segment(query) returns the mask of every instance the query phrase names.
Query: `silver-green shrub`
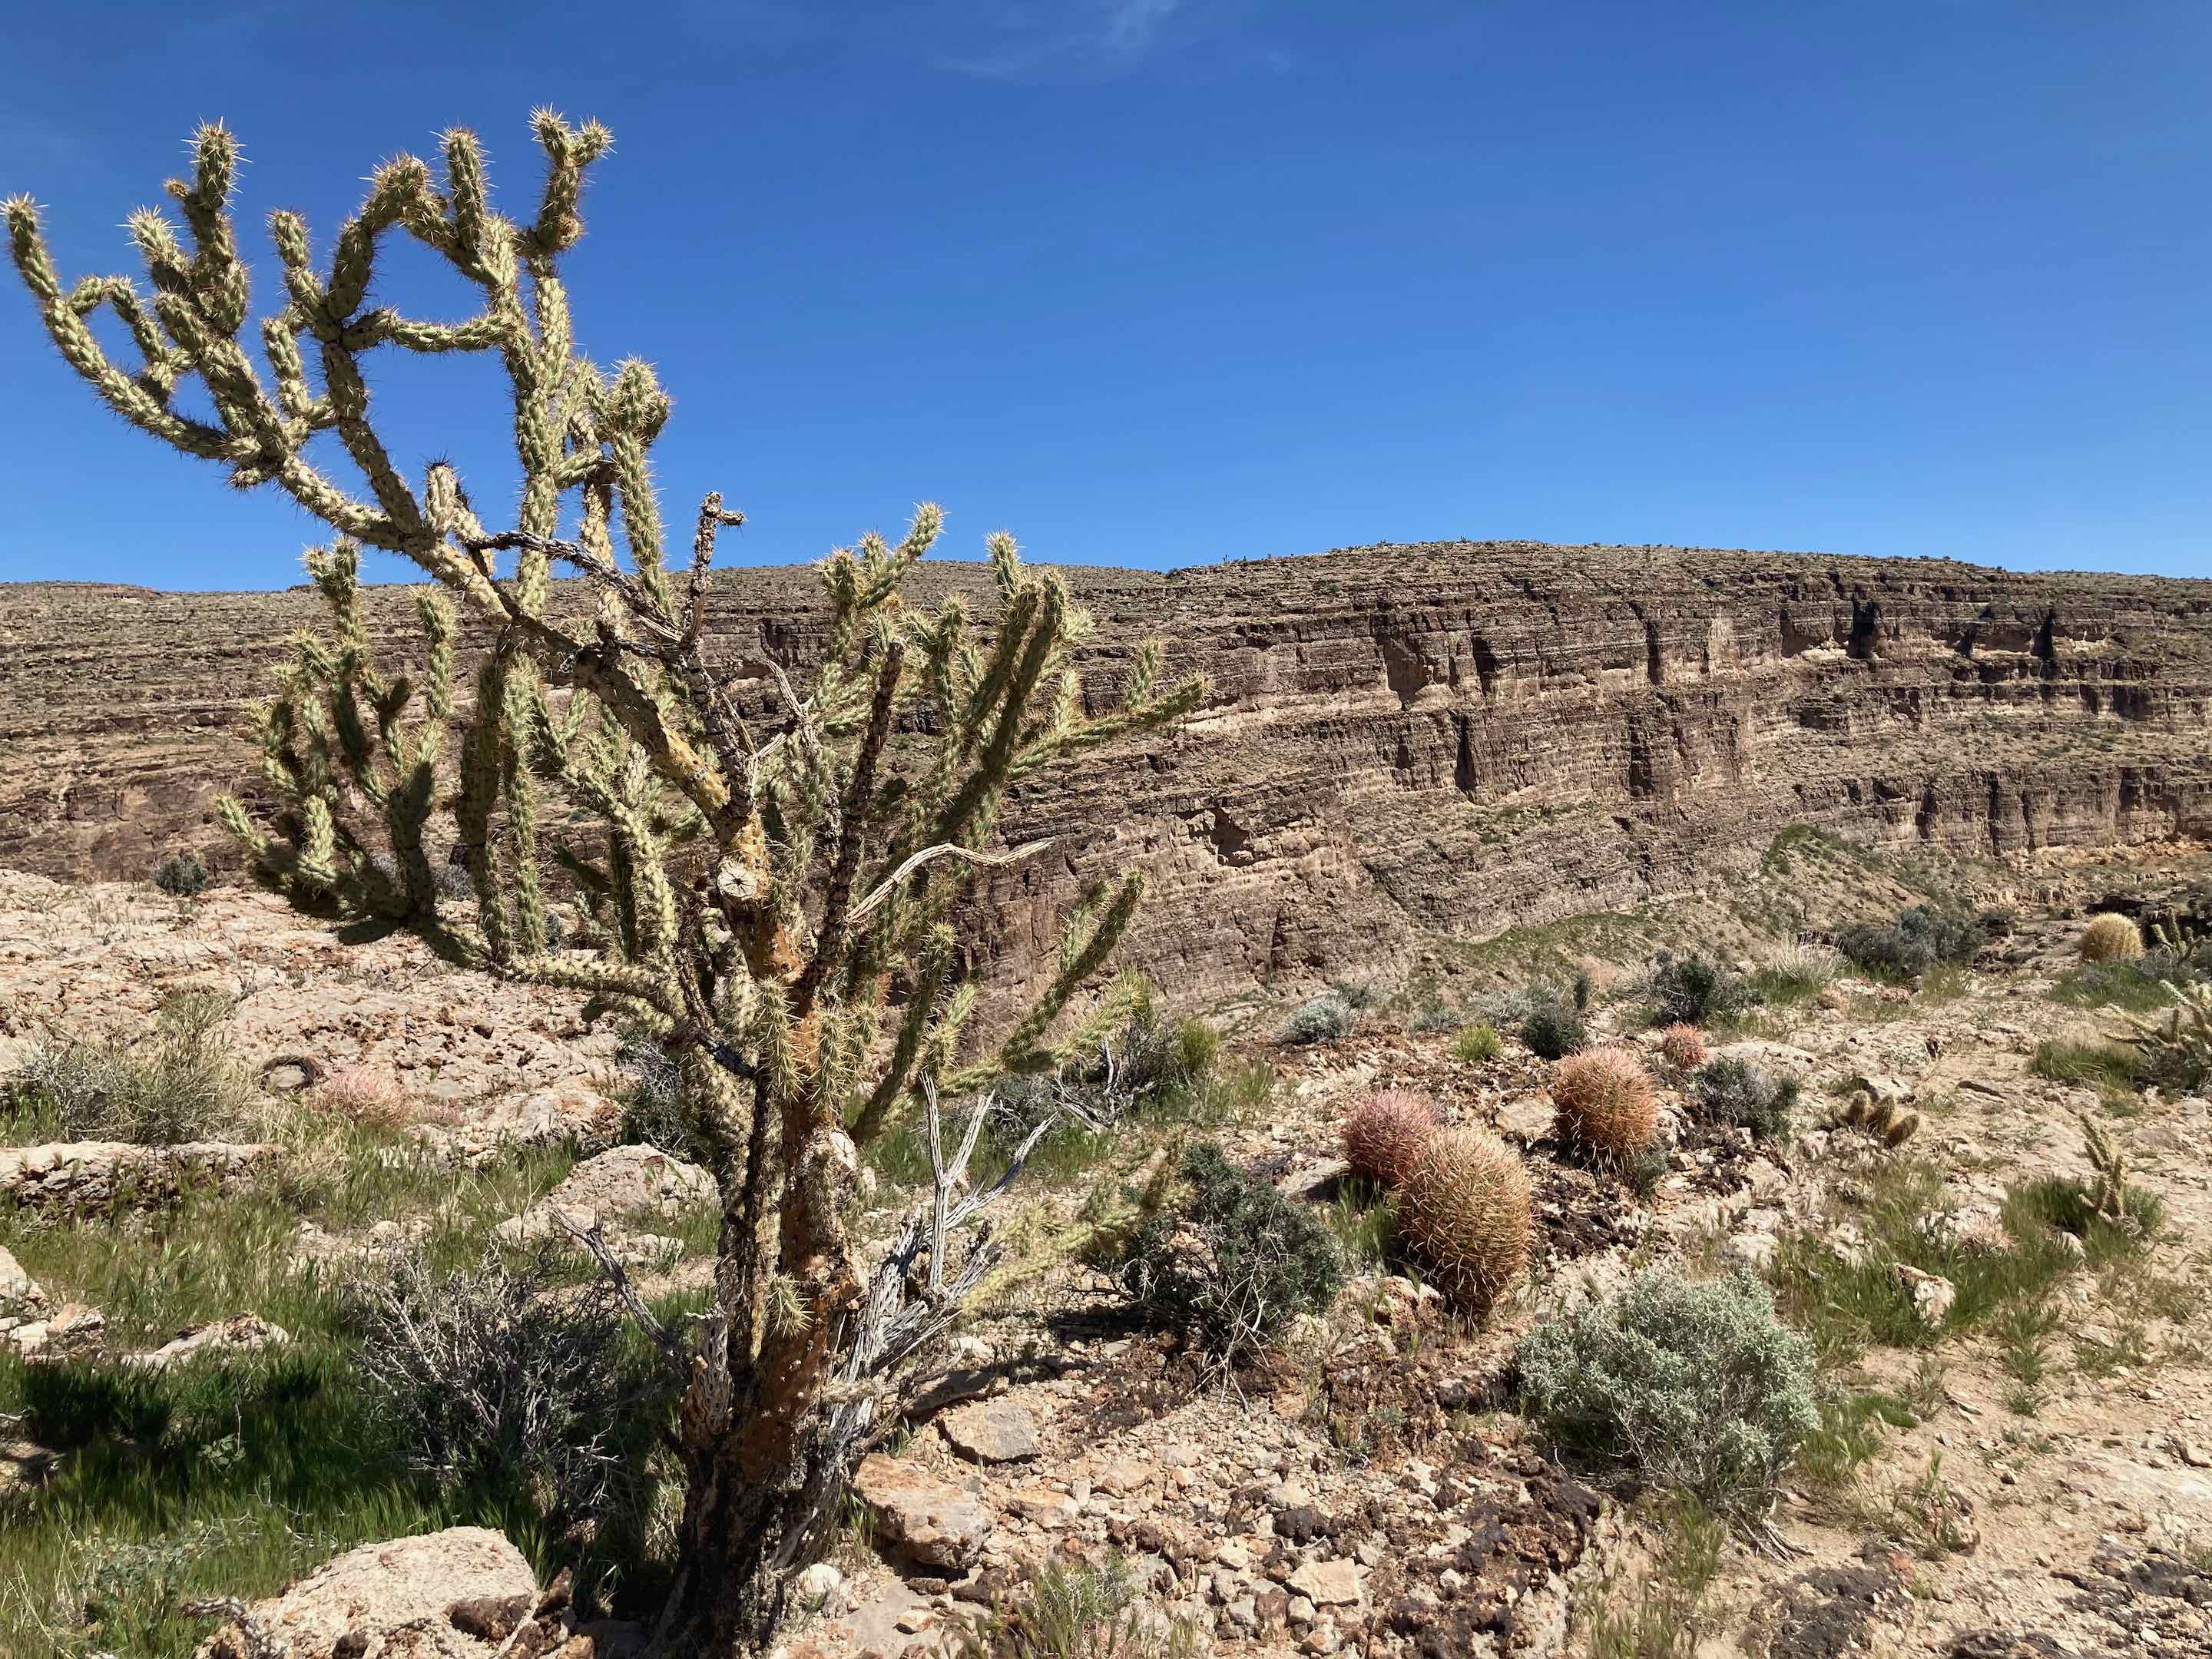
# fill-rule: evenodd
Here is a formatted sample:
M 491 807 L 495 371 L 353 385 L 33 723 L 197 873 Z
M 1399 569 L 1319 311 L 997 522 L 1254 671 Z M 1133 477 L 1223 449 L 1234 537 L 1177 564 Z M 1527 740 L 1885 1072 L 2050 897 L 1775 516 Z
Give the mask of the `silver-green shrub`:
M 1332 990 L 1299 1005 L 1285 1020 L 1278 1039 L 1285 1046 L 1301 1046 L 1338 1040 L 1350 1033 L 1358 1022 L 1358 1010 L 1338 990 Z
M 233 1057 L 234 1041 L 224 1028 L 234 1005 L 228 998 L 212 992 L 188 991 L 174 995 L 163 1006 L 153 1032 L 136 1043 L 82 1039 L 36 1048 L 9 1081 L 21 1115 L 40 1123 L 64 1141 L 114 1140 L 151 1146 L 218 1139 L 238 1129 L 252 1107 L 251 1082 Z
M 1799 1098 L 1801 1085 L 1796 1079 L 1778 1076 L 1753 1061 L 1726 1054 L 1709 1061 L 1698 1074 L 1690 1096 L 1697 1115 L 1708 1121 L 1745 1127 L 1760 1139 L 1780 1139 L 1788 1134 L 1792 1109 Z
M 1799 1444 L 1819 1426 L 1812 1346 L 1778 1322 L 1766 1289 L 1748 1275 L 1693 1283 L 1667 1269 L 1640 1273 L 1619 1296 L 1555 1316 L 1532 1330 L 1519 1355 L 1525 1411 L 1547 1437 L 1601 1472 L 1635 1487 L 1688 1492 L 1719 1514 L 1746 1521 L 1763 1513 Z

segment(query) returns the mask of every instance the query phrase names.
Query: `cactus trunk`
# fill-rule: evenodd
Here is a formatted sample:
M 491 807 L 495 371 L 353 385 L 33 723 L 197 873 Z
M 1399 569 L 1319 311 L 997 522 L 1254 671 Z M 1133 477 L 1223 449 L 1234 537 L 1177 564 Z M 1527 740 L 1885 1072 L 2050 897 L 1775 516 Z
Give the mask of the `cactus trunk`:
M 763 1476 L 750 1469 L 731 1439 L 685 1450 L 689 1487 L 678 1534 L 678 1574 L 653 1632 L 651 1659 L 719 1659 L 766 1651 L 783 1616 L 792 1577 L 816 1558 L 836 1518 L 859 1453 L 856 1443 L 838 1441 L 831 1413 L 817 1404 L 790 1425 L 797 1438 L 790 1457 Z

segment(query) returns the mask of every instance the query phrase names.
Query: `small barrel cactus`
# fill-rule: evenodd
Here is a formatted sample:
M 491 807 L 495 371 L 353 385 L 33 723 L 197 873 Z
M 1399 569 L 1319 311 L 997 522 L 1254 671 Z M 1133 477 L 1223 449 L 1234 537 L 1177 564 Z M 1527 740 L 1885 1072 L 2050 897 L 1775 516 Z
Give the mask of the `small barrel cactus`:
M 1633 1057 L 1619 1048 L 1605 1048 L 1569 1057 L 1556 1066 L 1551 1086 L 1559 1129 L 1564 1137 L 1626 1160 L 1650 1146 L 1657 1128 L 1657 1105 L 1650 1077 Z
M 1531 1234 L 1529 1179 L 1518 1157 L 1498 1135 L 1486 1128 L 1471 1127 L 1437 1132 L 1431 1136 L 1400 1189 L 1398 1216 L 1401 1232 L 1429 1265 L 1437 1287 L 1459 1305 L 1480 1316 L 1518 1279 L 1526 1264 Z
M 337 1069 L 315 1087 L 312 1098 L 318 1105 L 356 1124 L 374 1128 L 394 1128 L 404 1126 L 411 1116 L 409 1097 L 396 1076 L 386 1069 L 366 1064 L 356 1064 Z
M 1354 1172 L 1391 1189 L 1401 1186 L 1439 1127 L 1440 1115 L 1433 1104 L 1423 1096 L 1400 1090 L 1380 1090 L 1367 1096 L 1353 1109 L 1342 1124 L 1341 1139 L 1345 1157 Z
M 2079 956 L 2084 963 L 2100 963 L 2133 959 L 2144 954 L 2144 943 L 2139 929 L 2130 919 L 2114 913 L 2102 913 L 2094 917 L 2084 932 L 2079 944 Z
M 1708 1051 L 1703 1034 L 1693 1024 L 1677 1023 L 1667 1027 L 1662 1034 L 1658 1052 L 1668 1065 L 1681 1071 L 1693 1071 L 1705 1063 Z

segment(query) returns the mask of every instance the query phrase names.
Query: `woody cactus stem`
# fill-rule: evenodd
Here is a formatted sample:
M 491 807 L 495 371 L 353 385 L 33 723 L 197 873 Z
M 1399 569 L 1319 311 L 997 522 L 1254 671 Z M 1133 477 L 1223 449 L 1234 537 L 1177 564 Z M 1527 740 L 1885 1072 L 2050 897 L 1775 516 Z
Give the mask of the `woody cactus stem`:
M 1025 1015 L 990 1043 L 980 1041 L 955 903 L 983 868 L 1036 854 L 1042 843 L 1000 851 L 994 833 L 1008 787 L 1030 774 L 1179 720 L 1203 695 L 1200 682 L 1166 683 L 1156 646 L 1137 652 L 1114 708 L 1094 709 L 1073 663 L 1092 624 L 1054 573 L 1024 568 L 1010 536 L 988 539 L 999 612 L 984 626 L 955 597 L 931 612 L 906 601 L 904 580 L 939 537 L 942 514 L 926 504 L 896 544 L 872 532 L 820 566 L 831 623 L 818 665 L 775 664 L 771 724 L 743 718 L 709 650 L 716 535 L 742 519 L 710 495 L 700 508 L 688 570 L 671 572 L 648 457 L 671 409 L 653 368 L 633 360 L 605 373 L 578 355 L 559 260 L 580 236 L 584 177 L 610 146 L 605 128 L 532 116 L 547 173 L 534 217 L 511 220 L 493 206 L 476 137 L 448 132 L 439 173 L 411 155 L 382 164 L 320 264 L 299 215 L 269 216 L 285 297 L 246 343 L 252 293 L 230 212 L 239 146 L 219 125 L 196 135 L 192 178 L 168 185 L 183 225 L 149 208 L 130 219 L 151 293 L 124 276 L 62 284 L 27 198 L 3 204 L 13 258 L 64 359 L 129 422 L 246 488 L 276 487 L 337 533 L 307 563 L 331 609 L 331 631 L 302 640 L 262 718 L 262 764 L 274 811 L 222 805 L 266 882 L 315 912 L 409 927 L 453 959 L 511 980 L 570 989 L 652 1034 L 673 1062 L 723 1202 L 714 1312 L 685 1351 L 679 1437 L 688 1481 L 678 1582 L 655 1636 L 664 1654 L 732 1654 L 770 1640 L 792 1577 L 817 1551 L 852 1466 L 927 1370 L 929 1340 L 996 1257 L 980 1201 L 951 1199 L 934 1104 L 1012 1073 L 1051 1073 L 1117 1013 L 1107 1000 L 1066 1030 L 1127 922 L 1141 890 L 1133 875 L 1091 893 L 1069 920 L 1056 971 Z M 510 384 L 520 502 L 511 526 L 487 527 L 450 465 L 406 481 L 374 422 L 368 366 L 390 350 L 495 358 Z M 848 1231 L 863 1140 L 908 1110 L 926 1115 L 939 1155 L 938 1191 L 871 1274 Z M 390 666 L 364 626 L 357 577 L 362 545 L 409 558 L 435 584 L 418 603 L 420 665 Z M 482 309 L 453 324 L 417 320 L 368 298 L 392 237 L 420 242 L 478 291 Z M 548 614 L 554 568 L 579 572 L 598 597 L 588 626 Z M 561 865 L 584 920 L 550 949 L 544 874 Z M 456 643 L 465 620 L 491 637 L 465 711 L 457 693 Z M 473 903 L 440 902 L 432 853 L 458 854 L 472 878 Z M 118 364 L 88 325 L 104 307 L 124 323 L 141 361 Z M 179 408 L 176 391 L 197 376 L 214 419 Z M 553 823 L 587 824 L 577 849 L 543 839 Z

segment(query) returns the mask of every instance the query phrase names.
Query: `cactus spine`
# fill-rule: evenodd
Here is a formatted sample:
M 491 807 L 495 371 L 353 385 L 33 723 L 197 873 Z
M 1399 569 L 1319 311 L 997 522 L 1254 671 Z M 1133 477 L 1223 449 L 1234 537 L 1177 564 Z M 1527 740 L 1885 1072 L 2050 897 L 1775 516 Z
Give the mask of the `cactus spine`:
M 513 220 L 493 205 L 476 136 L 446 133 L 439 171 L 410 155 L 382 163 L 319 264 L 299 215 L 270 215 L 283 303 L 257 326 L 230 208 L 240 148 L 221 125 L 198 131 L 191 178 L 167 185 L 181 224 L 150 208 L 129 221 L 151 292 L 123 276 L 63 284 L 27 198 L 2 203 L 13 258 L 63 356 L 125 421 L 179 452 L 217 463 L 238 489 L 276 488 L 336 533 L 307 564 L 330 608 L 330 631 L 302 641 L 262 716 L 261 769 L 273 809 L 222 805 L 267 882 L 316 913 L 407 927 L 451 958 L 511 979 L 570 989 L 653 1033 L 675 1063 L 725 1205 L 714 1310 L 692 1342 L 657 1333 L 689 1378 L 678 1437 L 689 1479 L 678 1581 L 655 1636 L 662 1653 L 724 1653 L 768 1644 L 793 1576 L 820 1546 L 853 1461 L 887 1423 L 908 1365 L 996 1256 L 973 1219 L 988 1194 L 957 1198 L 966 1154 L 939 1162 L 936 1203 L 866 1272 L 847 1225 L 860 1184 L 855 1145 L 903 1110 L 923 1115 L 938 1145 L 938 1102 L 1008 1072 L 1050 1072 L 1115 1010 L 1054 1036 L 1127 927 L 1141 889 L 1133 875 L 1091 893 L 1068 921 L 1056 969 L 1027 1013 L 989 1045 L 972 1031 L 975 988 L 960 979 L 957 900 L 981 869 L 1036 852 L 991 850 L 1009 785 L 1193 708 L 1203 686 L 1168 681 L 1157 648 L 1139 652 L 1115 708 L 1093 711 L 1073 662 L 1091 625 L 1054 573 L 1025 568 L 1010 537 L 989 539 L 998 616 L 978 627 L 957 598 L 930 612 L 904 599 L 904 580 L 940 535 L 942 514 L 924 505 L 896 544 L 872 532 L 820 566 L 830 626 L 819 664 L 775 664 L 777 695 L 741 714 L 708 647 L 716 534 L 742 519 L 710 494 L 699 509 L 688 570 L 672 571 L 649 460 L 671 402 L 646 362 L 602 370 L 579 355 L 560 260 L 579 238 L 585 176 L 611 145 L 607 130 L 540 110 L 530 120 L 546 165 L 535 215 Z M 495 361 L 508 381 L 521 490 L 512 525 L 489 528 L 449 465 L 406 479 L 374 423 L 369 365 L 392 351 Z M 363 545 L 410 559 L 434 584 L 419 602 L 420 665 L 394 668 L 368 635 L 357 577 Z M 392 240 L 416 241 L 475 289 L 480 308 L 458 323 L 420 321 L 368 297 Z M 548 949 L 546 865 L 562 867 L 586 921 L 562 951 Z M 583 575 L 598 604 L 587 623 L 563 623 L 548 605 L 555 566 Z M 474 902 L 439 902 L 433 843 L 466 865 Z M 115 362 L 88 325 L 103 307 L 125 325 L 140 362 Z M 463 623 L 489 640 L 465 709 L 456 688 Z M 185 412 L 174 393 L 196 377 L 214 417 Z M 308 454 L 329 434 L 345 479 Z M 591 831 L 566 845 L 550 828 L 580 821 Z

